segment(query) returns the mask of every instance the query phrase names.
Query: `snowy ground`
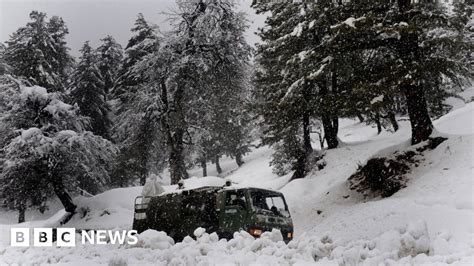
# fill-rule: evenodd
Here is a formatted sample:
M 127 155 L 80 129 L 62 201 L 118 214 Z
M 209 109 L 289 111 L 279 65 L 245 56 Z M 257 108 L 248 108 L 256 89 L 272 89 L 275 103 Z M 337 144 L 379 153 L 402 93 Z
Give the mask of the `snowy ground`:
M 286 246 L 277 232 L 269 233 L 256 241 L 245 232 L 237 233 L 232 241 L 218 240 L 215 235 L 201 234 L 196 240 L 187 237 L 183 243 L 174 244 L 172 240 L 161 232 L 147 231 L 141 234 L 139 245 L 77 246 L 73 248 L 27 248 L 9 247 L 9 228 L 13 226 L 24 227 L 54 227 L 64 212 L 55 204 L 44 216 L 31 211 L 26 218 L 31 221 L 21 225 L 13 225 L 16 219 L 16 212 L 2 212 L 0 218 L 0 265 L 14 263 L 50 263 L 83 265 L 108 264 L 164 264 L 187 265 L 230 264 L 358 264 L 441 264 L 450 263 L 462 265 L 474 265 L 474 162 L 473 158 L 474 138 L 474 102 L 466 105 L 458 104 L 456 110 L 435 121 L 435 127 L 442 135 L 449 135 L 449 139 L 433 151 L 428 151 L 423 162 L 409 174 L 408 186 L 389 198 L 378 198 L 366 201 L 358 194 L 348 189 L 347 178 L 356 170 L 357 166 L 372 157 L 406 147 L 409 143 L 409 121 L 401 122 L 401 130 L 395 134 L 386 132 L 376 136 L 376 129 L 352 120 L 341 120 L 340 138 L 345 142 L 341 148 L 327 152 L 325 158 L 327 165 L 323 170 L 314 172 L 306 178 L 288 183 L 289 176 L 277 177 L 268 165 L 272 151 L 267 146 L 256 149 L 245 158 L 246 163 L 239 169 L 231 159 L 221 161 L 225 176 L 240 185 L 249 185 L 278 189 L 284 193 L 294 220 L 295 239 Z M 71 227 L 93 229 L 130 229 L 133 216 L 133 199 L 141 192 L 141 186 L 123 189 L 114 189 L 91 198 L 77 198 L 77 203 L 88 211 L 85 217 L 75 218 L 67 224 Z M 186 186 L 191 187 L 206 184 L 223 184 L 224 180 L 219 177 L 199 178 L 195 177 L 186 182 Z M 213 165 L 209 165 L 209 174 L 215 175 Z M 200 177 L 200 168 L 190 173 Z M 167 185 L 166 190 L 175 188 Z

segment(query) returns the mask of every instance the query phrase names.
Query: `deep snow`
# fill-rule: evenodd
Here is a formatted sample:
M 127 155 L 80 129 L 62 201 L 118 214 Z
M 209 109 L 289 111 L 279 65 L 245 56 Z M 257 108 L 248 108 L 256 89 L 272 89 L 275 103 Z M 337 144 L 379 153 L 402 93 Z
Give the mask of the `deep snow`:
M 80 245 L 74 248 L 21 248 L 9 247 L 9 228 L 13 226 L 20 227 L 58 226 L 58 221 L 65 211 L 53 212 L 55 207 L 43 216 L 30 214 L 26 218 L 37 219 L 20 225 L 13 225 L 16 216 L 12 212 L 2 213 L 0 232 L 0 264 L 16 263 L 103 264 L 206 264 L 297 264 L 318 263 L 353 264 L 360 263 L 375 265 L 380 263 L 393 264 L 432 264 L 437 263 L 474 264 L 474 184 L 473 179 L 474 103 L 469 103 L 434 121 L 437 131 L 450 137 L 436 149 L 425 153 L 425 159 L 408 176 L 408 186 L 389 198 L 366 200 L 359 194 L 349 190 L 347 179 L 359 165 L 376 155 L 383 155 L 409 146 L 409 121 L 401 121 L 401 129 L 396 133 L 384 132 L 378 136 L 375 129 L 352 120 L 342 119 L 339 137 L 344 141 L 340 148 L 325 152 L 326 167 L 320 171 L 314 171 L 308 177 L 288 183 L 290 175 L 277 177 L 268 165 L 272 151 L 268 146 L 255 149 L 245 159 L 246 163 L 239 169 L 231 159 L 223 160 L 224 176 L 241 186 L 249 185 L 277 189 L 283 192 L 288 202 L 295 226 L 295 239 L 287 245 L 282 242 L 278 232 L 270 232 L 256 241 L 245 232 L 237 233 L 232 241 L 218 240 L 215 235 L 200 232 L 197 241 L 187 237 L 182 243 L 176 244 L 163 233 L 150 230 L 141 234 L 139 244 L 132 246 L 106 245 L 102 246 Z M 90 198 L 81 197 L 75 200 L 83 210 L 87 210 L 85 217 L 75 217 L 66 226 L 90 229 L 130 229 L 133 217 L 133 200 L 141 191 L 141 186 L 132 188 L 114 189 Z M 186 181 L 186 187 L 224 184 L 222 177 L 193 178 Z M 200 169 L 191 170 L 191 175 L 200 176 Z M 173 190 L 176 186 L 165 186 L 165 191 Z M 208 165 L 211 174 L 215 174 L 212 165 Z

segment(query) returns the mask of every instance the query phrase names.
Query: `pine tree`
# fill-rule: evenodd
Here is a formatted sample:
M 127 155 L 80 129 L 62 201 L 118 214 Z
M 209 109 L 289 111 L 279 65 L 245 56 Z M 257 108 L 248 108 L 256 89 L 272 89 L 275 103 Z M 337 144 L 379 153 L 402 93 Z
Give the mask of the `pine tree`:
M 144 71 L 137 69 L 139 63 L 158 50 L 159 46 L 159 39 L 157 33 L 157 28 L 148 24 L 140 12 L 132 30 L 134 34 L 130 39 L 125 49 L 125 55 L 119 73 L 118 80 L 114 87 L 112 94 L 115 103 L 114 110 L 115 115 L 114 130 L 114 140 L 120 145 L 120 155 L 114 168 L 114 182 L 120 186 L 126 186 L 135 179 L 139 179 L 140 184 L 144 186 L 148 173 L 152 170 L 160 171 L 165 167 L 163 158 L 167 156 L 164 151 L 162 137 L 158 129 L 157 122 L 147 105 L 155 104 L 149 100 L 154 98 L 147 94 L 147 79 Z M 157 149 L 161 152 L 152 152 Z
M 4 56 L 5 58 L 5 52 L 6 48 L 4 44 L 0 43 L 0 75 L 2 75 L 10 73 L 10 67 L 6 62 Z
M 81 54 L 80 61 L 72 77 L 71 92 L 72 102 L 78 105 L 82 116 L 90 117 L 90 130 L 96 134 L 105 138 L 110 139 L 110 129 L 111 123 L 109 117 L 109 108 L 106 101 L 106 93 L 103 78 L 98 67 L 98 57 L 96 52 L 91 47 L 87 41 L 80 50 Z
M 69 75 L 73 70 L 73 65 L 74 61 L 73 57 L 69 53 L 69 49 L 65 40 L 66 36 L 69 32 L 67 27 L 64 22 L 62 18 L 57 16 L 52 16 L 47 25 L 49 32 L 51 36 L 53 48 L 51 52 L 52 62 L 52 66 L 54 71 L 58 73 L 61 84 L 60 83 L 61 88 L 65 88 L 69 81 Z
M 396 117 L 396 113 L 407 114 L 400 106 L 404 107 L 397 89 L 389 78 L 391 69 L 394 62 L 392 61 L 393 55 L 386 49 L 380 49 L 378 50 L 369 50 L 361 53 L 357 51 L 355 56 L 352 56 L 349 64 L 352 68 L 352 74 L 346 81 L 349 85 L 343 92 L 341 96 L 343 104 L 342 112 L 344 116 L 349 117 L 361 116 L 365 117 L 363 122 L 370 124 L 376 124 L 379 135 L 383 127 L 387 127 L 387 123 L 391 125 L 393 131 L 397 131 L 399 127 Z M 397 101 L 399 106 L 397 109 Z
M 243 36 L 246 26 L 242 15 L 234 11 L 235 7 L 233 1 L 201 1 L 197 3 L 182 3 L 180 7 L 184 18 L 180 24 L 178 43 L 173 43 L 174 54 L 182 53 L 182 58 L 186 59 L 185 64 L 177 65 L 178 74 L 175 79 L 178 84 L 174 96 L 182 94 L 186 98 L 186 94 L 192 96 L 198 93 L 197 97 L 193 97 L 195 104 L 192 108 L 183 108 L 177 125 L 173 125 L 176 136 L 186 132 L 186 128 L 193 125 L 185 123 L 199 107 L 199 97 L 203 97 L 210 115 L 210 131 L 210 140 L 215 143 L 212 156 L 219 172 L 219 157 L 231 147 L 227 137 L 234 117 L 231 112 L 233 102 L 230 91 L 229 84 L 236 84 L 233 88 L 236 97 L 241 96 L 244 77 L 245 65 L 248 61 L 250 50 Z M 170 167 L 175 170 L 171 172 L 173 183 L 186 176 L 182 155 L 181 139 L 171 139 L 176 145 L 170 145 Z M 228 99 L 231 106 L 224 106 Z M 236 83 L 230 83 L 232 79 Z M 243 139 L 237 139 L 239 143 Z M 180 33 L 183 28 L 184 34 Z M 180 45 L 184 42 L 184 47 Z
M 165 168 L 166 148 L 163 141 L 163 136 L 160 130 L 155 111 L 157 99 L 153 91 L 143 89 L 136 92 L 130 100 L 130 104 L 122 107 L 121 111 L 116 118 L 117 122 L 114 128 L 114 139 L 118 144 L 120 148 L 120 154 L 114 167 L 113 174 L 115 184 L 124 187 L 138 179 L 140 184 L 144 186 L 148 174 L 153 171 L 160 172 Z
M 241 60 L 242 56 L 248 56 L 248 47 L 241 31 L 233 31 L 229 26 L 234 25 L 245 25 L 242 15 L 235 14 L 233 1 L 219 1 L 210 0 L 195 2 L 179 2 L 179 13 L 175 15 L 178 20 L 175 29 L 167 37 L 157 53 L 135 66 L 148 76 L 149 83 L 146 87 L 150 95 L 154 95 L 156 101 L 146 109 L 153 114 L 163 135 L 164 142 L 167 147 L 168 163 L 171 175 L 171 181 L 174 185 L 181 179 L 188 177 L 185 154 L 186 146 L 193 144 L 193 129 L 192 120 L 203 106 L 198 104 L 207 101 L 199 99 L 206 97 L 206 81 L 210 79 L 215 69 L 223 65 Z M 232 44 L 236 49 L 228 49 Z
M 139 13 L 135 22 L 135 26 L 131 30 L 134 34 L 130 39 L 127 44 L 125 48 L 126 57 L 124 61 L 124 69 L 128 70 L 138 62 L 146 56 L 156 51 L 158 47 L 159 43 L 158 30 L 157 26 L 149 24 L 145 19 L 142 13 Z
M 146 80 L 142 72 L 138 71 L 134 68 L 137 64 L 148 56 L 157 51 L 160 44 L 160 40 L 157 31 L 158 31 L 157 27 L 149 24 L 145 19 L 141 13 L 139 13 L 134 27 L 131 30 L 134 35 L 129 40 L 125 48 L 123 61 L 121 65 L 121 69 L 119 71 L 119 77 L 117 83 L 114 88 L 113 93 L 114 98 L 119 99 L 124 105 L 129 97 L 133 97 L 134 93 L 137 91 L 139 86 L 144 84 Z
M 197 98 L 194 117 L 189 118 L 191 128 L 196 128 L 196 137 L 192 138 L 197 146 L 198 156 L 197 160 L 204 169 L 206 161 L 210 161 L 216 164 L 217 173 L 221 173 L 219 158 L 224 155 L 235 158 L 237 166 L 243 165 L 243 157 L 249 150 L 249 141 L 248 137 L 249 131 L 248 124 L 250 119 L 246 104 L 250 86 L 249 77 L 249 64 L 250 48 L 243 39 L 243 33 L 247 27 L 243 22 L 242 14 L 236 14 L 221 20 L 221 41 L 220 45 L 221 53 L 234 56 L 218 61 L 211 72 L 207 72 L 202 76 L 201 85 L 197 88 L 195 97 Z M 234 43 L 242 43 L 242 47 L 236 47 Z
M 410 118 L 412 133 L 412 143 L 416 144 L 429 138 L 433 130 L 430 114 L 430 108 L 434 113 L 442 111 L 442 102 L 448 95 L 444 81 L 449 80 L 459 85 L 462 77 L 472 77 L 472 67 L 467 64 L 462 59 L 472 47 L 472 43 L 466 39 L 465 27 L 467 20 L 462 20 L 450 15 L 439 5 L 430 1 L 421 1 L 415 4 L 408 0 L 400 0 L 395 2 L 376 5 L 366 4 L 359 15 L 354 27 L 344 27 L 349 33 L 334 38 L 329 42 L 357 51 L 374 51 L 380 54 L 385 66 L 377 70 L 384 71 L 383 79 L 380 88 L 380 95 L 391 96 L 394 87 L 397 93 L 405 98 L 407 111 Z M 351 36 L 344 39 L 338 37 Z
M 65 24 L 60 18 L 54 17 L 47 21 L 46 14 L 41 12 L 33 11 L 30 15 L 31 22 L 27 23 L 25 27 L 22 27 L 12 34 L 10 39 L 6 42 L 8 46 L 5 53 L 5 60 L 11 67 L 13 75 L 26 78 L 32 84 L 43 86 L 55 91 L 63 91 L 66 83 L 67 72 L 73 61 L 72 57 L 68 53 L 68 49 L 66 46 L 65 37 L 68 32 Z
M 197 161 L 201 167 L 205 168 L 207 160 L 215 163 L 218 174 L 221 174 L 222 170 L 219 165 L 219 158 L 224 155 L 234 158 L 238 167 L 243 164 L 243 156 L 250 151 L 249 146 L 249 126 L 250 118 L 247 110 L 245 97 L 246 93 L 245 82 L 241 80 L 245 78 L 245 71 L 237 70 L 242 72 L 231 75 L 223 75 L 217 71 L 213 76 L 216 80 L 212 83 L 208 83 L 207 89 L 212 93 L 203 97 L 202 108 L 195 108 L 200 109 L 200 113 L 196 115 L 196 119 L 192 119 L 191 127 L 196 128 L 193 137 L 196 153 Z M 205 177 L 206 169 L 202 169 Z M 220 84 L 215 84 L 218 79 Z
M 293 178 L 300 178 L 305 175 L 306 163 L 307 159 L 313 150 L 310 137 L 310 131 L 311 117 L 315 115 L 317 100 L 316 85 L 308 73 L 305 64 L 306 57 L 313 53 L 310 49 L 311 39 L 303 32 L 312 26 L 307 20 L 310 7 L 304 3 L 260 2 L 255 2 L 254 7 L 259 12 L 272 12 L 266 21 L 267 26 L 260 33 L 263 43 L 257 47 L 257 67 L 254 96 L 256 100 L 256 111 L 262 118 L 261 123 L 264 129 L 263 141 L 267 144 L 274 145 L 276 150 L 272 164 L 277 165 L 277 172 L 281 174 L 287 173 L 280 169 L 291 169 L 295 170 Z M 292 166 L 287 167 L 283 165 L 288 163 Z
M 112 36 L 109 35 L 102 39 L 101 38 L 102 43 L 97 49 L 97 54 L 99 58 L 98 63 L 98 67 L 102 76 L 104 84 L 104 89 L 106 96 L 116 85 L 123 56 L 122 51 L 122 47 L 115 40 Z

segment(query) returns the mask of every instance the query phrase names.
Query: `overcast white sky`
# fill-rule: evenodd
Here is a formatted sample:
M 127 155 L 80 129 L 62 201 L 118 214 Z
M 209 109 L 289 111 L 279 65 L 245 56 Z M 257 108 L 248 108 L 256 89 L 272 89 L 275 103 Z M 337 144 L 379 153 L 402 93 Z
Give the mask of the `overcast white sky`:
M 71 49 L 71 53 L 75 56 L 79 54 L 78 50 L 86 40 L 90 40 L 95 47 L 101 38 L 108 34 L 112 35 L 122 46 L 125 46 L 131 34 L 130 30 L 132 27 L 138 13 L 142 12 L 147 20 L 158 25 L 163 32 L 169 29 L 169 24 L 166 20 L 166 15 L 160 13 L 175 9 L 176 5 L 174 0 L 0 0 L 0 42 L 4 42 L 9 39 L 9 35 L 21 26 L 24 26 L 29 20 L 29 14 L 32 10 L 36 10 L 47 13 L 48 16 L 58 15 L 64 19 L 69 29 L 69 34 L 67 38 L 68 45 Z M 246 34 L 249 43 L 252 45 L 260 39 L 254 34 L 258 27 L 262 27 L 264 22 L 264 17 L 255 14 L 254 10 L 250 6 L 252 0 L 236 0 L 241 11 L 248 13 L 248 18 L 250 21 L 250 28 Z

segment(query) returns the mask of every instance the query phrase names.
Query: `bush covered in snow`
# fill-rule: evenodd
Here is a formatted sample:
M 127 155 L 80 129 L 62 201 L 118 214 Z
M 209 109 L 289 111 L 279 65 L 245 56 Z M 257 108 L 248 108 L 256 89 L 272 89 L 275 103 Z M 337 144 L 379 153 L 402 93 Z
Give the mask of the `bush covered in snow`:
M 16 86 L 0 88 L 0 97 L 8 96 L 9 104 L 3 108 L 0 117 L 0 132 L 2 136 L 0 159 L 4 159 L 0 175 L 0 189 L 3 195 L 8 201 L 17 203 L 17 207 L 20 213 L 18 222 L 23 222 L 25 209 L 31 205 L 42 205 L 53 194 L 57 195 L 67 212 L 73 212 L 75 207 L 67 191 L 79 187 L 94 193 L 102 190 L 109 180 L 108 167 L 116 152 L 115 146 L 110 142 L 86 130 L 88 119 L 78 114 L 77 107 L 69 105 L 63 101 L 64 95 L 58 92 L 52 93 L 45 88 L 37 86 L 25 86 L 18 81 Z
M 434 149 L 447 138 L 438 137 L 436 138 L 431 138 L 427 141 L 413 147 L 406 151 L 398 151 L 386 157 L 380 157 L 369 159 L 365 165 L 360 167 L 349 179 L 351 189 L 363 193 L 366 197 L 370 196 L 375 197 L 380 196 L 385 197 L 389 197 L 401 189 L 406 187 L 407 179 L 405 175 L 410 172 L 411 166 L 417 166 L 423 158 L 423 152 L 428 149 Z

